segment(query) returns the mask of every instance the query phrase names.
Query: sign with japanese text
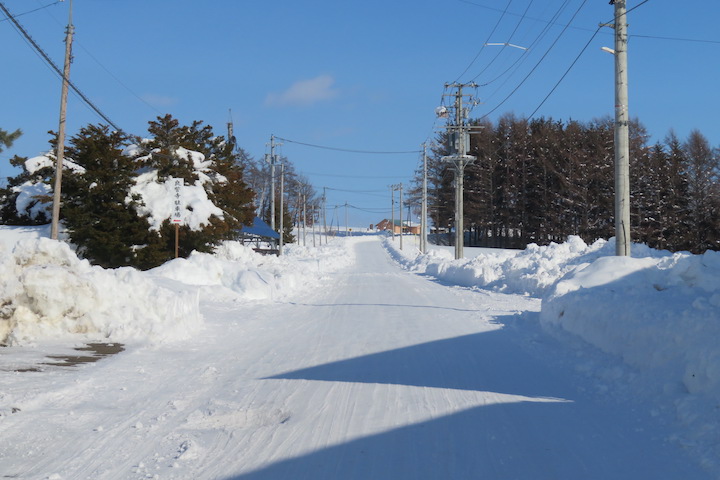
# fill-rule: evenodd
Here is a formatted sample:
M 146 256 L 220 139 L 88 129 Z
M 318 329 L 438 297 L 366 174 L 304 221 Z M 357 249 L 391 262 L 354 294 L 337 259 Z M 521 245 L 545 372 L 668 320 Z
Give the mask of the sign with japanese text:
M 184 212 L 183 191 L 183 187 L 184 183 L 182 178 L 170 178 L 172 197 L 172 205 L 173 209 L 171 219 L 171 223 L 179 225 L 183 223 Z

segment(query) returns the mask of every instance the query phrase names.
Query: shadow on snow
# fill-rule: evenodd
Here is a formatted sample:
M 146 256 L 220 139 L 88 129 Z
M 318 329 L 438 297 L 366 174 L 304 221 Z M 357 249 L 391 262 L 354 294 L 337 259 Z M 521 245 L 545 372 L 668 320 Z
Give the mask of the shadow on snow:
M 440 479 L 536 480 L 540 479 L 573 480 L 710 478 L 670 445 L 663 443 L 663 432 L 648 431 L 642 415 L 625 408 L 610 408 L 596 403 L 590 394 L 583 393 L 574 386 L 572 371 L 548 371 L 546 366 L 514 345 L 511 335 L 503 329 L 435 341 L 283 373 L 269 378 L 281 379 L 402 385 L 500 393 L 522 396 L 510 403 L 493 403 L 466 409 L 418 423 L 351 440 L 297 457 L 282 460 L 255 471 L 228 478 L 228 480 L 329 479 L 357 480 Z

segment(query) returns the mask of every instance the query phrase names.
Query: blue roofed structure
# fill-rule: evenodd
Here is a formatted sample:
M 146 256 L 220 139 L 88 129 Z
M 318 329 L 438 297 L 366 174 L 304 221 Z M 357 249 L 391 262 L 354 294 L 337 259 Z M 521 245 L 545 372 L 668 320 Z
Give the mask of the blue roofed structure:
M 274 231 L 267 223 L 260 218 L 256 216 L 254 217 L 252 226 L 248 227 L 247 226 L 243 227 L 241 231 L 241 235 L 246 236 L 254 236 L 269 239 L 279 240 L 280 236 L 278 232 Z
M 259 253 L 266 254 L 279 254 L 278 245 L 280 238 L 280 234 L 272 229 L 265 221 L 256 216 L 253 220 L 252 226 L 244 226 L 239 232 L 239 237 L 243 244 L 254 244 L 254 250 Z

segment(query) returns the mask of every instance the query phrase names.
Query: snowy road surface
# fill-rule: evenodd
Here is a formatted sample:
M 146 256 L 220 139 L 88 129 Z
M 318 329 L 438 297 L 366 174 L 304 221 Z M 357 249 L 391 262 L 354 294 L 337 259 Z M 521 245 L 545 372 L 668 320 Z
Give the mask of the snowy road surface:
M 118 355 L 76 368 L 54 368 L 41 372 L 0 372 L 0 478 L 45 479 L 225 479 L 229 480 L 324 479 L 447 479 L 534 480 L 709 479 L 642 407 L 606 394 L 600 398 L 591 380 L 576 373 L 569 355 L 537 330 L 532 333 L 514 326 L 517 312 L 538 310 L 539 300 L 449 287 L 399 269 L 375 237 L 353 240 L 358 263 L 329 277 L 324 286 L 290 302 L 266 304 L 204 303 L 207 328 L 195 340 L 154 347 L 130 347 Z

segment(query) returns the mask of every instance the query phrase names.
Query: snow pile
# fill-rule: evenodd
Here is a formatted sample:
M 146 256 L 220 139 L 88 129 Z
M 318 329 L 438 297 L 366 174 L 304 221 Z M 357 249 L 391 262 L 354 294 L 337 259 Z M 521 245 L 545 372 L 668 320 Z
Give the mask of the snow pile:
M 599 241 L 589 246 L 577 237 L 570 237 L 566 243 L 541 247 L 531 244 L 526 250 L 514 252 L 482 253 L 477 258 L 455 260 L 448 251 L 432 250 L 426 255 L 398 251 L 396 242 L 385 240 L 386 247 L 399 262 L 412 271 L 428 274 L 451 284 L 515 293 L 524 293 L 543 298 L 539 320 L 544 328 L 552 332 L 566 331 L 620 360 L 631 368 L 616 371 L 609 377 L 629 385 L 650 399 L 663 399 L 661 404 L 672 408 L 679 422 L 685 425 L 684 443 L 690 442 L 700 449 L 706 466 L 720 466 L 720 375 L 720 252 L 710 252 L 700 255 L 653 250 L 643 245 L 632 245 L 632 257 L 616 257 L 614 239 L 608 242 Z M 587 372 L 606 379 L 603 372 Z
M 346 241 L 338 241 L 316 248 L 308 248 L 295 245 L 286 246 L 282 257 L 264 256 L 237 242 L 227 242 L 216 248 L 215 254 L 193 252 L 188 259 L 176 259 L 148 272 L 142 272 L 129 268 L 106 270 L 78 258 L 67 244 L 47 239 L 48 227 L 0 227 L 0 344 L 26 344 L 37 340 L 60 337 L 70 334 L 81 334 L 92 340 L 161 342 L 189 338 L 203 324 L 199 309 L 199 298 L 212 300 L 255 301 L 283 299 L 319 284 L 329 274 L 352 263 L 353 257 Z
M 560 244 L 552 243 L 547 246 L 529 245 L 525 250 L 517 251 L 499 249 L 495 250 L 488 250 L 471 259 L 454 259 L 454 255 L 444 250 L 431 250 L 425 255 L 420 255 L 412 248 L 403 251 L 397 250 L 397 241 L 385 240 L 386 247 L 403 266 L 411 271 L 430 275 L 440 280 L 457 285 L 472 287 L 480 287 L 507 293 L 520 293 L 539 296 L 564 275 L 580 263 L 591 261 L 604 255 L 609 255 L 614 248 L 614 243 L 600 240 L 589 246 L 578 236 L 570 236 L 567 242 Z
M 692 255 L 685 253 L 668 254 L 659 258 L 603 257 L 589 264 L 580 265 L 555 285 L 543 300 L 541 320 L 546 325 L 559 326 L 608 352 L 622 357 L 625 362 L 641 369 L 660 369 L 678 379 L 689 393 L 720 393 L 720 348 L 717 341 L 720 336 L 720 252 L 708 252 L 703 255 Z
M 214 254 L 194 252 L 186 259 L 178 258 L 150 271 L 151 274 L 185 284 L 201 286 L 204 299 L 232 299 L 240 301 L 267 300 L 286 298 L 291 294 L 318 284 L 328 274 L 352 263 L 353 258 L 345 242 L 337 242 L 312 249 L 295 245 L 284 246 L 283 256 L 278 257 L 273 255 L 266 256 L 256 253 L 253 249 L 238 242 L 230 241 L 218 246 Z
M 605 257 L 588 264 L 580 265 L 554 285 L 543 300 L 540 321 L 545 327 L 559 327 L 578 336 L 608 353 L 620 358 L 635 370 L 630 375 L 638 375 L 637 380 L 645 383 L 650 395 L 670 397 L 678 421 L 686 426 L 685 443 L 691 443 L 701 450 L 707 466 L 720 467 L 720 410 L 720 343 L 720 252 L 710 252 L 700 255 L 681 253 L 654 252 L 654 256 L 637 258 Z M 634 378 L 623 378 L 631 383 Z
M 140 272 L 130 268 L 107 270 L 91 265 L 85 260 L 80 260 L 66 244 L 45 238 L 31 238 L 18 241 L 10 252 L 5 241 L 0 244 L 0 344 L 22 344 L 45 338 L 55 338 L 71 334 L 82 334 L 91 339 L 108 339 L 112 341 L 165 341 L 189 337 L 201 325 L 202 319 L 199 312 L 197 296 L 177 293 L 156 285 Z M 5 227 L 1 231 L 13 230 Z
M 157 169 L 139 175 L 130 190 L 126 203 L 130 203 L 134 197 L 139 197 L 142 201 L 137 210 L 141 216 L 147 216 L 151 230 L 160 230 L 163 221 L 172 217 L 174 208 L 174 187 L 170 181 L 159 182 Z M 208 197 L 202 181 L 198 180 L 194 185 L 184 185 L 182 189 L 182 201 L 184 205 L 183 214 L 183 224 L 188 226 L 193 231 L 201 230 L 205 225 L 209 225 L 209 220 L 212 215 L 223 218 L 223 211 L 212 203 Z

